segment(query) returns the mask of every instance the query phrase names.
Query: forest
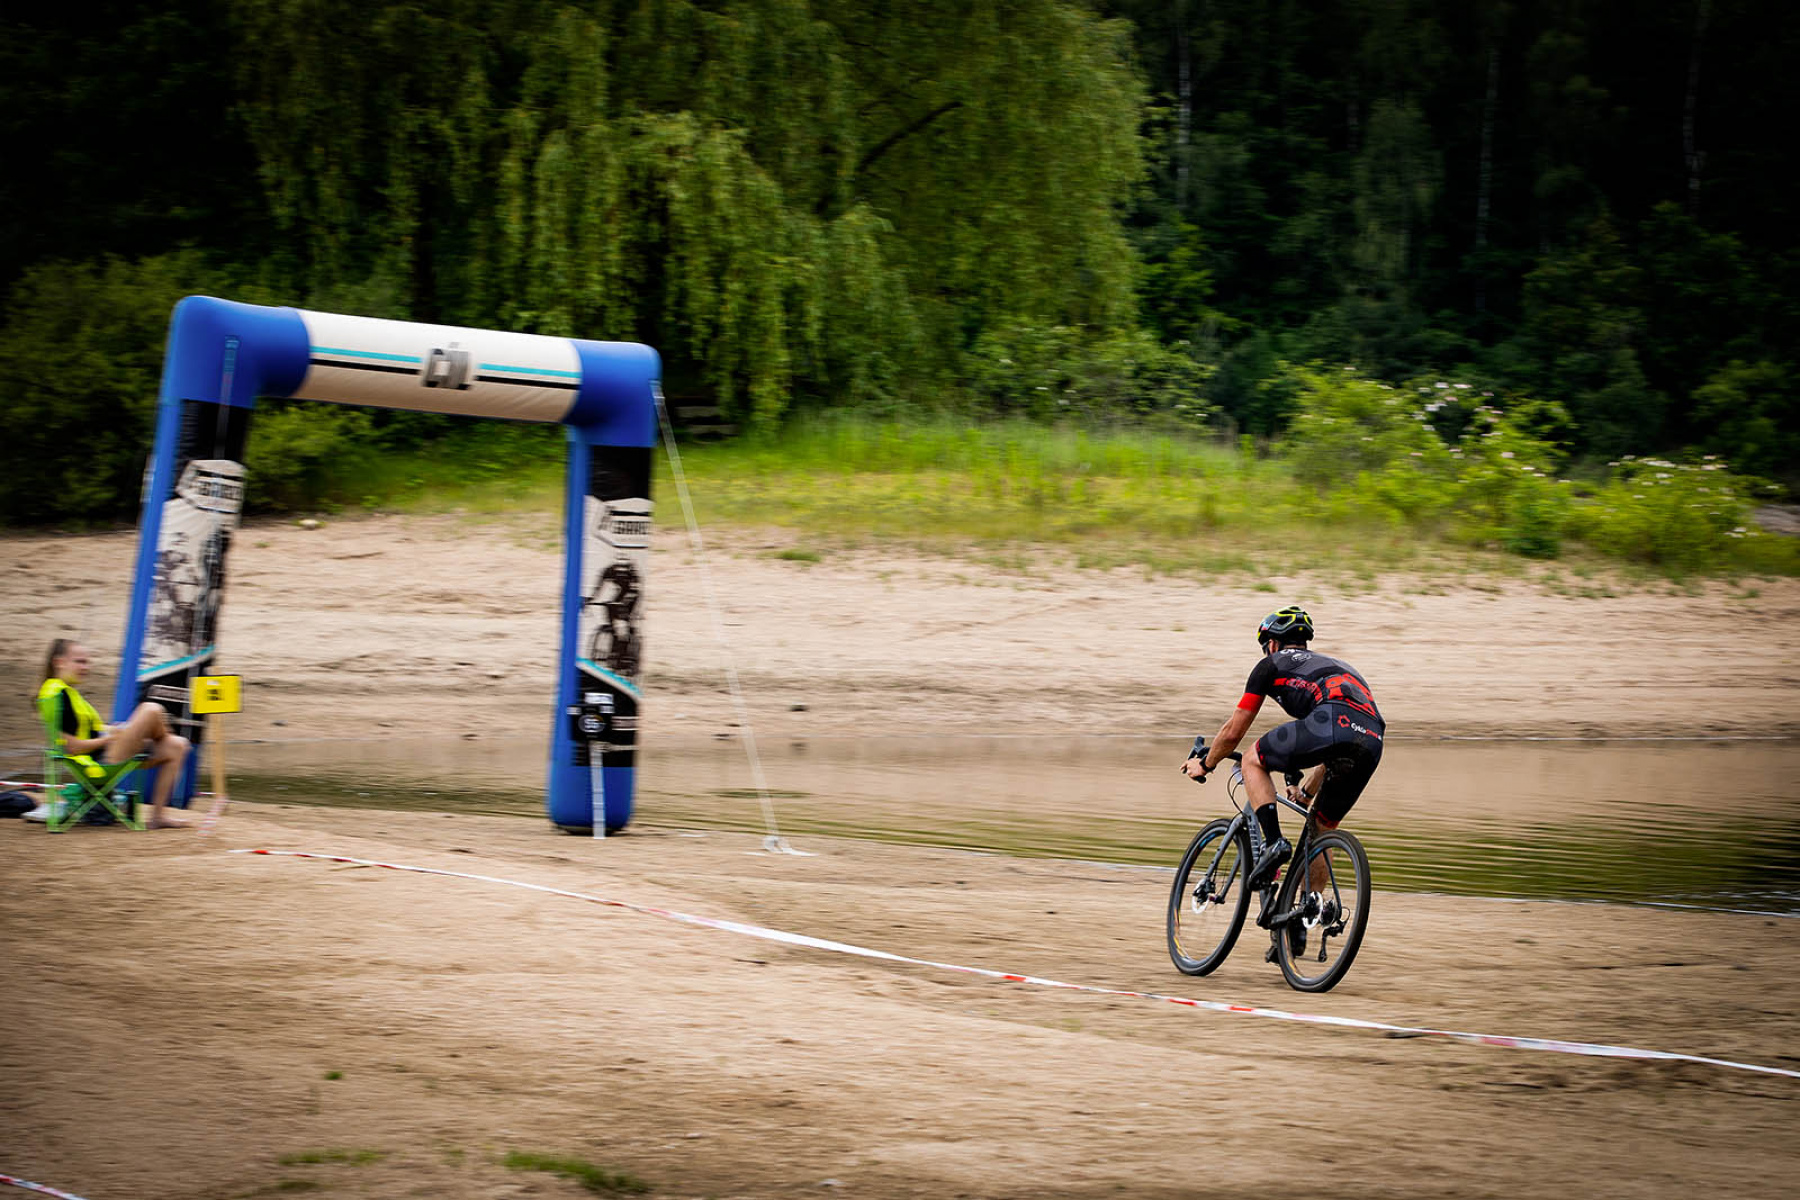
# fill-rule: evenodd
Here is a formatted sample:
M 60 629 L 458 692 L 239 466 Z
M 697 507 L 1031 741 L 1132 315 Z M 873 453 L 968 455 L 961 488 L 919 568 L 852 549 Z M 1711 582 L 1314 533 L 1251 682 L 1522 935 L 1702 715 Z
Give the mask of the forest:
M 670 397 L 718 406 L 746 440 L 767 443 L 818 419 L 1153 431 L 1281 458 L 1305 482 L 1459 504 L 1478 440 L 1503 428 L 1522 477 L 1572 482 L 1576 501 L 1631 482 L 1647 461 L 1735 487 L 1710 535 L 1742 532 L 1743 501 L 1784 498 L 1800 479 L 1800 250 L 1790 169 L 1800 10 L 1771 0 L 1156 0 L 573 0 L 177 0 L 16 9 L 0 23 L 0 124 L 12 161 L 0 180 L 0 518 L 12 523 L 129 517 L 136 502 L 169 306 L 190 291 L 374 316 L 651 343 L 663 355 Z M 265 507 L 312 502 L 342 455 L 480 442 L 440 417 L 276 406 L 255 423 Z M 1553 534 L 1577 511 L 1558 501 Z M 1530 554 L 1530 533 L 1500 539 Z

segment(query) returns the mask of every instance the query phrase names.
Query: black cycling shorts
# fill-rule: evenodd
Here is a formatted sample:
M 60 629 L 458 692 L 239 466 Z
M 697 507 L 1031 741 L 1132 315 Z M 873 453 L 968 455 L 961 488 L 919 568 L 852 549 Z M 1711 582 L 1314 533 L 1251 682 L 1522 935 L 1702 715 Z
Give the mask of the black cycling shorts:
M 1272 773 L 1309 768 L 1323 763 L 1327 770 L 1315 806 L 1321 818 L 1333 824 L 1341 821 L 1361 795 L 1380 761 L 1385 730 L 1382 722 L 1344 704 L 1324 704 L 1304 718 L 1282 724 L 1262 736 L 1254 746 L 1260 762 Z

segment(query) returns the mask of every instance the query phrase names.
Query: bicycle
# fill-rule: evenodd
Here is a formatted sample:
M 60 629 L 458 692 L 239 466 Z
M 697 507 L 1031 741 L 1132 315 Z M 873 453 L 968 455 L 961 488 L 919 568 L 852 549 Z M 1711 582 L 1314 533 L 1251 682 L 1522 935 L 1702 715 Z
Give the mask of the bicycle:
M 1360 948 L 1367 922 L 1370 899 L 1370 875 L 1366 852 L 1356 837 L 1343 829 L 1320 833 L 1312 811 L 1277 794 L 1277 802 L 1306 818 L 1290 861 L 1277 878 L 1260 887 L 1257 926 L 1271 931 L 1274 957 L 1291 988 L 1305 992 L 1327 992 L 1343 978 Z M 1208 975 L 1224 962 L 1242 931 L 1250 894 L 1247 877 L 1263 847 L 1263 836 L 1251 804 L 1238 801 L 1243 782 L 1241 753 L 1227 755 L 1234 764 L 1227 787 L 1235 816 L 1211 821 L 1195 835 L 1177 869 L 1168 907 L 1166 939 L 1175 968 L 1188 975 Z M 1195 739 L 1193 756 L 1207 753 L 1203 738 Z M 1297 786 L 1302 774 L 1288 770 L 1286 783 Z

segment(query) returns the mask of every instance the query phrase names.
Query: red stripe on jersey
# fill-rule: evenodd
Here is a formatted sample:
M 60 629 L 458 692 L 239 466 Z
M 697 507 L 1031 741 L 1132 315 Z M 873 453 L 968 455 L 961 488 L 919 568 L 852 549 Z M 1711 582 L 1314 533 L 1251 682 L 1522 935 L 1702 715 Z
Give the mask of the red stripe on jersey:
M 1254 714 L 1259 710 L 1264 697 L 1256 693 L 1246 692 L 1238 703 L 1237 708 L 1247 710 Z

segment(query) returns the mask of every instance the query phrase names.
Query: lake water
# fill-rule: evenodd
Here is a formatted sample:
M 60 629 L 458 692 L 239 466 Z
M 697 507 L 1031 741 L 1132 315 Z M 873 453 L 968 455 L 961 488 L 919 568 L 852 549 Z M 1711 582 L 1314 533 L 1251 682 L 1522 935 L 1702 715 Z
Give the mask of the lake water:
M 1500 742 L 1395 740 L 1369 790 L 1346 822 L 1368 846 L 1377 888 L 1484 895 L 1620 901 L 1800 913 L 1800 742 Z M 1199 825 L 1228 810 L 1223 776 L 1201 787 L 1176 773 L 1189 742 L 1165 737 L 973 737 L 835 738 L 765 742 L 759 746 L 780 832 L 795 842 L 820 834 L 1171 867 Z M 249 800 L 542 816 L 542 748 L 437 740 L 233 745 L 232 795 Z M 640 753 L 634 826 L 764 831 L 764 817 L 739 740 L 653 740 Z

